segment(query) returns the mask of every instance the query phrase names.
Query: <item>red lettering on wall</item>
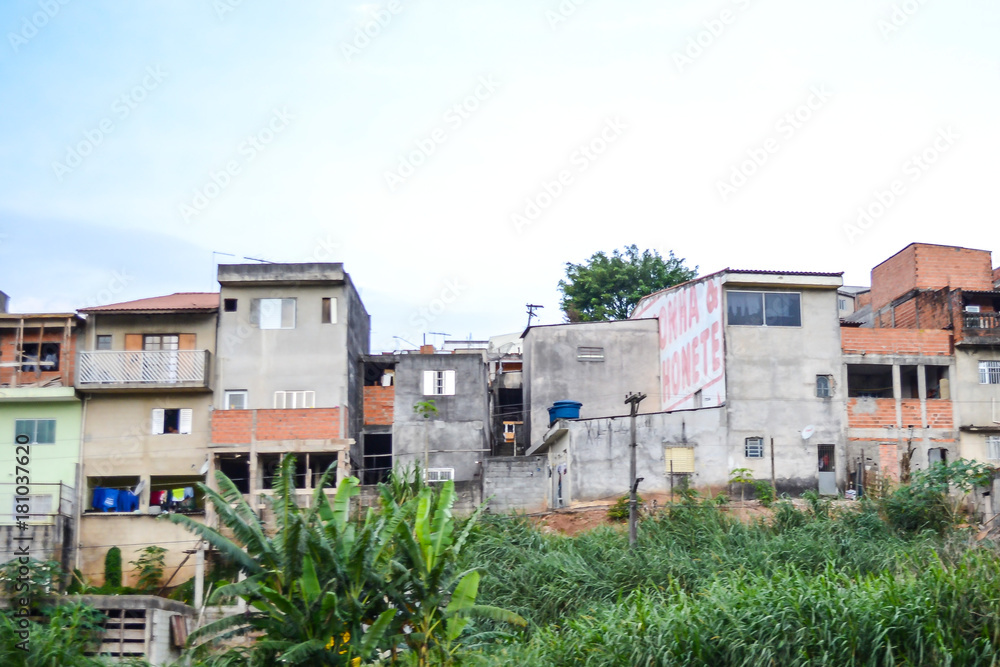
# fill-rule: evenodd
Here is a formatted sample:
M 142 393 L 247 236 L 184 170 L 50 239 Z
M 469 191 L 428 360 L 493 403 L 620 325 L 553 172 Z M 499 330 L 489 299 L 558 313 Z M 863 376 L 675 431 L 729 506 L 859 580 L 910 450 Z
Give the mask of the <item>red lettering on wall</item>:
M 719 371 L 722 366 L 721 324 L 717 321 L 712 323 L 711 330 L 712 351 L 713 371 Z

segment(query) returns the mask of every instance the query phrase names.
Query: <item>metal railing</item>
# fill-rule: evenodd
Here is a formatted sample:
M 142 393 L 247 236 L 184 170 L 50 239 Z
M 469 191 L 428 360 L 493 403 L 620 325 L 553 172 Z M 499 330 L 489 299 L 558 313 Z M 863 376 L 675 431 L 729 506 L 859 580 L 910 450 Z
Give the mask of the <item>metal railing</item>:
M 205 350 L 167 350 L 163 351 L 84 351 L 79 353 L 78 385 L 85 386 L 136 384 L 165 384 L 194 383 L 205 384 L 209 352 Z
M 988 329 L 1000 329 L 1000 313 L 964 313 L 964 327 L 967 329 L 975 329 L 979 330 Z
M 28 509 L 26 522 L 32 524 L 53 524 L 59 516 L 68 518 L 73 515 L 75 494 L 72 488 L 63 483 L 32 483 L 28 485 Z M 5 482 L 0 484 L 0 498 L 6 498 L 9 502 L 0 508 L 0 525 L 13 525 L 17 523 L 18 517 L 26 515 L 15 511 L 17 504 L 16 498 L 25 497 L 17 495 L 18 490 L 23 490 L 23 485 Z

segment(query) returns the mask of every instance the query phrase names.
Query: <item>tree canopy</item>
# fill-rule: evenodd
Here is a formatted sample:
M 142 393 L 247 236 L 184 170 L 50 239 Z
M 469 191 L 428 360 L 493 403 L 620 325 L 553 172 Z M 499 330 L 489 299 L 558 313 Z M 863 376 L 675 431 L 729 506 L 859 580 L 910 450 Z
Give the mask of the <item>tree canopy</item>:
M 692 269 L 685 266 L 685 258 L 675 258 L 672 250 L 665 259 L 655 250 L 640 251 L 634 243 L 621 251 L 616 249 L 609 255 L 602 251 L 596 252 L 582 264 L 566 263 L 566 279 L 559 282 L 559 289 L 562 294 L 560 305 L 569 322 L 627 319 L 631 311 L 641 298 L 651 293 L 689 280 L 697 276 L 697 265 Z

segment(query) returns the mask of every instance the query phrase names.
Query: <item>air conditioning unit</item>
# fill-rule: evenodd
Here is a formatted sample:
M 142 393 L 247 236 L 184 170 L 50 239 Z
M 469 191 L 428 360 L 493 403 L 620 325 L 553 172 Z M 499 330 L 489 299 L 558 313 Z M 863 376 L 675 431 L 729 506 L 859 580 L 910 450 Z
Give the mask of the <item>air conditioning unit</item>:
M 968 313 L 980 313 L 980 306 L 978 305 L 968 305 L 963 309 Z

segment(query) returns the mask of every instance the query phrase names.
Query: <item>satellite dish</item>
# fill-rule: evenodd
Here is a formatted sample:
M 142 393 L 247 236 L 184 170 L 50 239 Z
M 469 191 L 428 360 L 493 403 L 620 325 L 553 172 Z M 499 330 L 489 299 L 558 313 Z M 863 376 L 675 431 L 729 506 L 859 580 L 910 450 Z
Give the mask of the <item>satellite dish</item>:
M 133 492 L 134 496 L 139 496 L 145 488 L 147 482 L 143 479 L 138 483 Z
M 801 436 L 803 440 L 808 440 L 815 432 L 815 427 L 812 425 L 808 425 L 801 431 Z
M 199 471 L 199 474 L 203 475 L 207 473 L 210 467 L 210 463 L 209 460 L 206 460 L 201 467 Z

